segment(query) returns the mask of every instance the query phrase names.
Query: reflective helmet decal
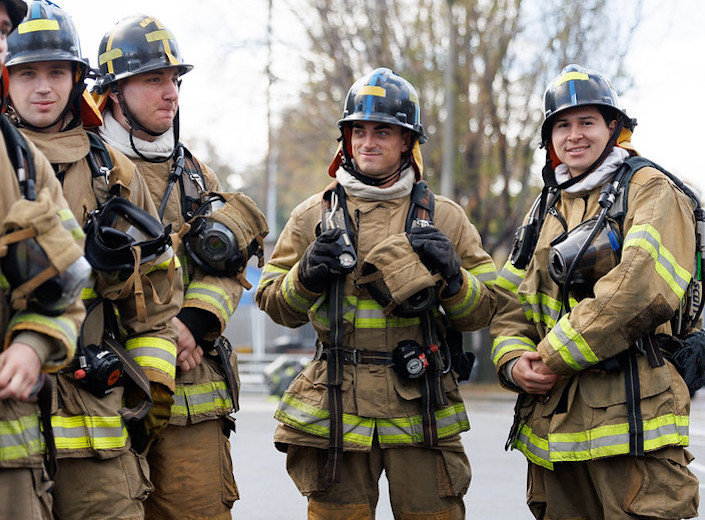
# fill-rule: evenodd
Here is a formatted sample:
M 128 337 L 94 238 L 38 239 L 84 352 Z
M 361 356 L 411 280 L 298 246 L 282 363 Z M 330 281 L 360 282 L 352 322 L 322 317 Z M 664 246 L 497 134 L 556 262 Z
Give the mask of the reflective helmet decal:
M 59 31 L 60 29 L 59 23 L 57 20 L 43 19 L 32 19 L 34 20 L 29 20 L 20 24 L 17 29 L 18 34 L 24 34 L 32 32 L 41 31 Z

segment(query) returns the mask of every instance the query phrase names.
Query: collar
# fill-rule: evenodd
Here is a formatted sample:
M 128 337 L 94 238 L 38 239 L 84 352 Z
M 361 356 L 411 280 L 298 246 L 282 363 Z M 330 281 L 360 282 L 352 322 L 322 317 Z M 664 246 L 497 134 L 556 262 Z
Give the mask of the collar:
M 410 196 L 415 179 L 415 173 L 412 168 L 408 168 L 401 172 L 399 180 L 389 187 L 383 188 L 368 185 L 363 183 L 354 177 L 348 172 L 344 168 L 340 167 L 336 173 L 336 178 L 348 194 L 366 200 L 390 200 Z
M 602 163 L 592 172 L 580 181 L 564 189 L 566 193 L 579 195 L 591 191 L 595 188 L 603 185 L 611 180 L 617 170 L 630 155 L 628 151 L 615 145 Z M 559 185 L 564 183 L 571 179 L 571 175 L 568 171 L 568 166 L 562 163 L 555 168 L 555 178 Z
M 129 133 L 114 117 L 111 111 L 107 110 L 103 113 L 103 125 L 98 128 L 99 135 L 108 144 L 121 152 L 131 158 L 136 158 L 138 157 L 130 144 L 130 138 Z M 173 127 L 171 129 L 158 137 L 153 141 L 147 141 L 139 138 L 133 135 L 134 144 L 143 155 L 150 159 L 162 159 L 170 156 L 173 152 L 174 143 L 173 132 Z

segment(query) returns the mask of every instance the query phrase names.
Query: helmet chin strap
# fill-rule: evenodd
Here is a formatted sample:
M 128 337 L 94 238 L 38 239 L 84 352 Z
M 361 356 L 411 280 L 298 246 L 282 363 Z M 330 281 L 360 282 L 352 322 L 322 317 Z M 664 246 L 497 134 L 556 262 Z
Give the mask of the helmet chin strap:
M 159 137 L 168 131 L 168 129 L 162 132 L 155 132 L 148 129 L 138 121 L 129 109 L 120 89 L 117 86 L 117 84 L 112 84 L 111 89 L 116 95 L 121 109 L 129 126 L 129 138 L 131 147 L 138 157 L 150 163 L 160 163 L 165 162 L 172 158 L 177 147 L 179 135 L 179 115 L 178 108 L 174 118 L 173 127 L 174 145 L 170 155 L 160 158 L 148 158 L 138 149 L 134 141 L 134 132 L 138 130 L 154 137 Z

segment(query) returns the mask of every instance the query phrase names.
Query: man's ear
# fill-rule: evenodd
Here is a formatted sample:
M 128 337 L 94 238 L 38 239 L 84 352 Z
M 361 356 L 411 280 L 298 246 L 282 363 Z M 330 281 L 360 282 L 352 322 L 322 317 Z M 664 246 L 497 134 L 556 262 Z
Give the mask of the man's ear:
M 404 139 L 404 141 L 402 149 L 402 153 L 406 153 L 408 152 L 410 148 L 411 138 L 411 131 L 409 130 L 405 130 L 403 135 Z

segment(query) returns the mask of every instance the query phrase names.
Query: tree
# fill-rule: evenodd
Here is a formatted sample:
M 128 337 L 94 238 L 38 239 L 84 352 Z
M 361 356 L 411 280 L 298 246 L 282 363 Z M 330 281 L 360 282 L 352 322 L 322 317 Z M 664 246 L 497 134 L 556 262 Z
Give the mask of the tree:
M 287 183 L 279 203 L 289 207 L 328 182 L 324 174 L 335 151 L 336 126 L 348 88 L 359 77 L 379 66 L 390 67 L 414 84 L 421 97 L 422 121 L 431 140 L 422 147 L 426 178 L 434 190 L 438 190 L 442 160 L 441 138 L 447 116 L 444 109 L 445 94 L 456 96 L 453 135 L 456 144 L 454 193 L 446 194 L 461 204 L 482 235 L 487 249 L 497 256 L 506 254 L 514 232 L 538 190 L 542 153 L 537 154 L 538 132 L 542 118 L 541 101 L 544 87 L 567 63 L 578 63 L 600 70 L 614 79 L 618 90 L 628 82 L 623 70 L 624 56 L 640 19 L 641 1 L 621 2 L 611 0 L 358 0 L 353 7 L 346 0 L 309 0 L 303 5 L 290 6 L 309 39 L 310 53 L 304 58 L 308 79 L 296 104 L 285 112 L 277 138 L 280 178 Z M 452 85 L 445 85 L 443 72 L 449 44 L 454 46 L 455 65 Z M 448 8 L 455 27 L 448 31 Z M 448 34 L 456 35 L 450 43 Z

